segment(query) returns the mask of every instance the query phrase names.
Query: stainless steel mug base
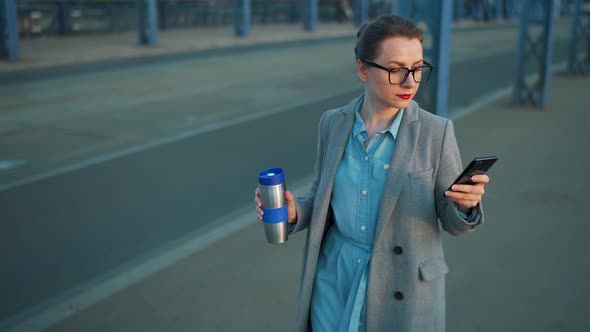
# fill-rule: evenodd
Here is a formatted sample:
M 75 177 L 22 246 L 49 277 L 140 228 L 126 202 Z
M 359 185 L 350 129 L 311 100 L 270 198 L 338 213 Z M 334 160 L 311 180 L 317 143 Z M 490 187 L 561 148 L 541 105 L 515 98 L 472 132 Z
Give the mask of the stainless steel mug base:
M 270 243 L 276 244 L 280 244 L 286 242 L 288 238 L 288 221 L 276 223 L 264 223 L 265 227 L 265 231 L 267 240 Z

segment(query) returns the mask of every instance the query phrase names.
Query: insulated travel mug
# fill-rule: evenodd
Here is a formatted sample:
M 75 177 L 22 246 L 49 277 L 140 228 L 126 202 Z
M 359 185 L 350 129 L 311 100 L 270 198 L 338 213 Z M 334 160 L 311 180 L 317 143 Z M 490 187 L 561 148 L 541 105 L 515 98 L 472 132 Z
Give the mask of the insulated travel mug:
M 258 176 L 260 194 L 260 198 L 262 202 L 262 209 L 264 213 L 263 220 L 267 241 L 274 244 L 278 244 L 286 242 L 288 238 L 288 211 L 284 196 L 285 190 L 285 180 L 283 168 L 270 168 L 260 172 Z

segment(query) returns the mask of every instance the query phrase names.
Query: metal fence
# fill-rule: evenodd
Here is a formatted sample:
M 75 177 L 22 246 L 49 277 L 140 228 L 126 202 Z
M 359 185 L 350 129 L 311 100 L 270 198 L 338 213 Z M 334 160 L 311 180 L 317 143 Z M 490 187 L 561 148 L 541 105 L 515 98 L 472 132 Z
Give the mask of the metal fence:
M 21 0 L 17 2 L 20 38 L 30 38 L 53 35 L 72 35 L 118 33 L 137 30 L 138 0 Z M 157 0 L 159 28 L 163 30 L 183 28 L 211 26 L 223 26 L 232 25 L 234 0 Z M 301 0 L 251 0 L 251 24 L 301 23 L 303 5 Z M 346 20 L 338 6 L 339 0 L 320 0 L 318 6 L 319 22 L 333 22 Z M 384 13 L 390 12 L 392 0 L 369 1 L 370 18 Z

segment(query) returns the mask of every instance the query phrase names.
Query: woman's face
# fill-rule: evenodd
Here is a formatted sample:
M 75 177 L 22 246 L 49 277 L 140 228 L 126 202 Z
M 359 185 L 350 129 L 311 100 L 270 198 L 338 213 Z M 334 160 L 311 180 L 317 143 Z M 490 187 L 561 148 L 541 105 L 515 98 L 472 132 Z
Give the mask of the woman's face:
M 378 108 L 390 108 L 401 109 L 407 107 L 418 90 L 420 84 L 415 82 L 411 72 L 403 83 L 392 85 L 389 80 L 389 75 L 387 71 L 368 65 L 361 61 L 357 61 L 357 74 L 362 81 L 366 83 L 366 94 Z M 383 67 L 390 69 L 405 67 L 411 69 L 421 66 L 423 63 L 423 52 L 422 45 L 418 39 L 411 39 L 404 37 L 393 37 L 383 40 L 377 58 L 373 59 L 373 62 Z M 395 83 L 394 74 L 392 73 L 393 82 Z

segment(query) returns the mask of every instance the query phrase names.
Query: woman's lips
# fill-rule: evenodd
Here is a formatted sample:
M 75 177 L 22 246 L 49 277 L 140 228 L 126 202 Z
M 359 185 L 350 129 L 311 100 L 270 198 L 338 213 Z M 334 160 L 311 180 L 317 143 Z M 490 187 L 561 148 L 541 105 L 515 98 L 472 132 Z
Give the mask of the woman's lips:
M 410 94 L 397 94 L 396 96 L 400 97 L 401 98 L 406 100 L 411 98 L 412 95 Z

